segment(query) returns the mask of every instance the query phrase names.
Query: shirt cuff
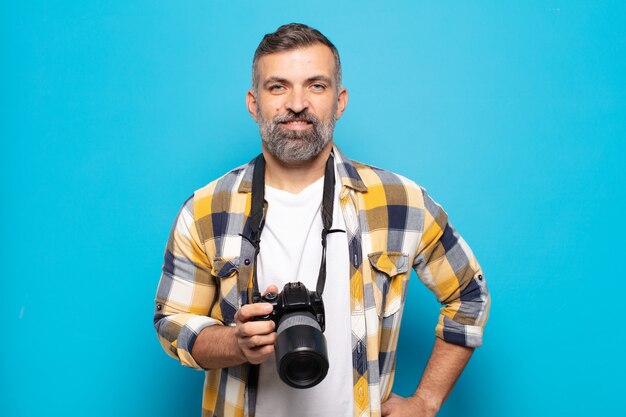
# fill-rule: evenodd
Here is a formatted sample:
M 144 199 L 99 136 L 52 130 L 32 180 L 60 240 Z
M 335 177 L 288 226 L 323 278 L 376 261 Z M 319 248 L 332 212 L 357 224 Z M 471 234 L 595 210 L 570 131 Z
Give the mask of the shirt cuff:
M 184 366 L 199 370 L 204 370 L 194 359 L 191 353 L 197 337 L 203 329 L 215 325 L 222 325 L 221 321 L 205 316 L 192 316 L 186 320 L 185 324 L 181 329 L 177 339 L 174 343 L 180 363 Z
M 465 325 L 458 323 L 451 319 L 443 315 L 440 315 L 439 322 L 436 327 L 435 332 L 437 337 L 447 342 L 463 346 L 476 348 L 482 346 L 483 327 L 474 325 Z

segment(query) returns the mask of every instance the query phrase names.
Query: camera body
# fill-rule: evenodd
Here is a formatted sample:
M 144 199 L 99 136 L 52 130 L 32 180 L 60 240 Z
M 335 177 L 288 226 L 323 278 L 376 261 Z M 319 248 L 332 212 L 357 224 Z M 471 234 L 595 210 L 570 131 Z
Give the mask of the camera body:
M 322 333 L 325 328 L 325 316 L 322 298 L 317 292 L 307 290 L 304 284 L 300 282 L 290 282 L 285 285 L 282 292 L 278 294 L 269 292 L 257 301 L 270 303 L 273 307 L 272 312 L 267 315 L 254 317 L 254 321 L 265 320 L 271 320 L 275 322 L 277 336 L 275 344 L 275 353 L 277 370 L 281 380 L 291 387 L 302 389 L 309 388 L 318 384 L 324 379 L 328 371 L 329 365 L 326 341 Z
M 323 333 L 325 329 L 325 315 L 323 301 L 317 292 L 313 291 L 308 291 L 304 284 L 300 282 L 290 282 L 285 285 L 282 292 L 278 294 L 270 292 L 262 296 L 259 302 L 265 302 L 271 304 L 273 308 L 272 312 L 264 316 L 257 316 L 254 320 L 271 320 L 275 322 L 277 329 L 281 320 L 285 315 L 293 313 L 311 313 L 319 325 Z

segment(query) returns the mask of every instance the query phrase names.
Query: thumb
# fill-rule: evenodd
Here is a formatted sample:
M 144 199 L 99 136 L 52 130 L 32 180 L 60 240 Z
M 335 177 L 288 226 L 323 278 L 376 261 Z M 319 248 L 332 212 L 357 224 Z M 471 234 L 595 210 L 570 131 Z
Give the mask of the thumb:
M 274 293 L 278 294 L 278 288 L 276 285 L 272 284 L 267 287 L 263 294 L 264 295 L 270 292 L 274 292 Z

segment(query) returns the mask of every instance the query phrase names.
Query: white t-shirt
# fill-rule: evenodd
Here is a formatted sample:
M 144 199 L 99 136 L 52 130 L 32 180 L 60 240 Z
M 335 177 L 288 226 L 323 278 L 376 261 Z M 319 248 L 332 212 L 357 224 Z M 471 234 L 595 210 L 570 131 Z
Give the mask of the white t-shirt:
M 329 366 L 328 374 L 318 385 L 305 389 L 296 389 L 285 384 L 277 374 L 274 354 L 260 366 L 256 411 L 256 417 L 305 417 L 322 416 L 344 417 L 353 416 L 353 378 L 351 344 L 349 275 L 349 257 L 346 233 L 332 233 L 327 236 L 327 271 L 323 299 L 325 308 L 326 328 L 324 333 L 327 343 Z M 322 228 L 321 207 L 323 191 L 323 177 L 297 194 L 293 194 L 266 186 L 265 199 L 268 204 L 264 228 L 262 232 L 257 274 L 261 293 L 271 284 L 277 285 L 280 292 L 286 283 L 297 281 L 303 282 L 309 291 L 315 291 L 322 254 L 321 235 Z M 346 230 L 338 198 L 341 183 L 337 181 L 335 192 L 332 229 Z

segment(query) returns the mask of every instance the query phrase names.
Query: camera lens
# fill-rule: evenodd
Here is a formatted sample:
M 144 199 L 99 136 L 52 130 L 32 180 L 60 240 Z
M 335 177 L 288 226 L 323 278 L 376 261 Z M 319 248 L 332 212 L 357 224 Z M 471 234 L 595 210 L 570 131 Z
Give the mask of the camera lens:
M 299 353 L 292 355 L 283 359 L 283 368 L 285 377 L 289 379 L 292 385 L 295 385 L 305 387 L 312 386 L 318 379 L 321 381 L 320 377 L 324 372 L 322 362 L 319 357 L 313 356 L 306 352 L 299 352 Z
M 295 388 L 308 388 L 316 385 L 323 380 L 328 371 L 328 363 L 326 342 L 319 325 L 312 314 L 307 312 L 301 312 L 285 315 L 280 322 L 277 329 L 276 354 L 276 359 L 279 375 L 286 384 Z

